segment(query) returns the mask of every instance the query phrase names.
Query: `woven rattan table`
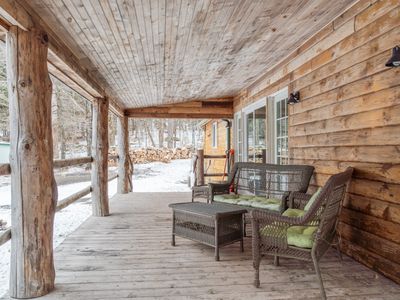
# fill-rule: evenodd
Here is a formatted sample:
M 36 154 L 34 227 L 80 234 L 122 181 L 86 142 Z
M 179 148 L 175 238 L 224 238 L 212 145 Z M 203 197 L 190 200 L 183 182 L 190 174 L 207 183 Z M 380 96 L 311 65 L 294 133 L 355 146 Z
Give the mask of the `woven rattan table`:
M 219 261 L 219 248 L 224 245 L 230 244 L 237 241 L 241 243 L 241 250 L 243 253 L 243 215 L 247 210 L 236 206 L 214 202 L 210 204 L 197 202 L 190 202 L 186 203 L 178 203 L 169 205 L 173 210 L 172 245 L 175 246 L 175 235 L 189 239 L 211 246 L 215 248 L 215 260 Z

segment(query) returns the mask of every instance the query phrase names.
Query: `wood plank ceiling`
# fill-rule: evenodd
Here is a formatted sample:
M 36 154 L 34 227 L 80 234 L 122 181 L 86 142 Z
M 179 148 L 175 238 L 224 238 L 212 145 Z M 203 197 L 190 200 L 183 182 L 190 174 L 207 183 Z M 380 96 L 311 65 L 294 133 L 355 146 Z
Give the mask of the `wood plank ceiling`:
M 198 99 L 233 96 L 242 88 L 252 83 L 264 72 L 293 51 L 308 38 L 346 9 L 354 0 L 207 0 L 29 0 L 29 4 L 54 30 L 56 34 L 63 38 L 80 60 L 83 66 L 92 66 L 91 73 L 107 82 L 124 108 L 131 108 L 174 103 Z

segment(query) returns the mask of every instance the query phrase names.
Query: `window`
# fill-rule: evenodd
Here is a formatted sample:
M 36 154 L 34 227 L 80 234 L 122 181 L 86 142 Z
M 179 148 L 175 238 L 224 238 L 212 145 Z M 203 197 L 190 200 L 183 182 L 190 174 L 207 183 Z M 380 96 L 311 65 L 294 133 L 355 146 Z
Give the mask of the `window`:
M 289 164 L 288 146 L 288 124 L 287 93 L 281 93 L 275 97 L 275 131 L 275 162 L 278 164 Z
M 217 136 L 218 126 L 217 122 L 214 122 L 212 125 L 212 146 L 213 148 L 217 148 Z

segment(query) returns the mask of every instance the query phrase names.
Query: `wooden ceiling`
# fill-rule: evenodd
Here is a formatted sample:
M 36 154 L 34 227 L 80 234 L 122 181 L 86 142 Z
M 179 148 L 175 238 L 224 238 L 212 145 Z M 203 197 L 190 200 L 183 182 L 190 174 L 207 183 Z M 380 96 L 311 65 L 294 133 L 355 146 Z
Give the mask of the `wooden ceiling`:
M 124 109 L 176 103 L 191 100 L 234 96 L 241 89 L 252 83 L 264 72 L 293 51 L 305 41 L 347 8 L 355 0 L 172 0 L 32 0 L 26 1 L 32 8 L 68 46 L 77 57 L 81 65 L 89 69 L 91 74 L 111 88 L 116 99 Z

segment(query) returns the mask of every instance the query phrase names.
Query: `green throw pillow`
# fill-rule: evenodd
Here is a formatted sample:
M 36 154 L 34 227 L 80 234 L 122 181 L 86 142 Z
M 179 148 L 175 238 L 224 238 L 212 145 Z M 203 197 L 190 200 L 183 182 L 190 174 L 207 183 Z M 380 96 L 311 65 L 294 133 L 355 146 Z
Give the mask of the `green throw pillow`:
M 311 197 L 304 208 L 305 211 L 308 211 L 312 205 L 318 197 L 321 191 L 321 186 Z
M 295 209 L 290 208 L 284 211 L 282 215 L 288 217 L 300 217 L 304 215 L 305 214 L 305 210 Z

